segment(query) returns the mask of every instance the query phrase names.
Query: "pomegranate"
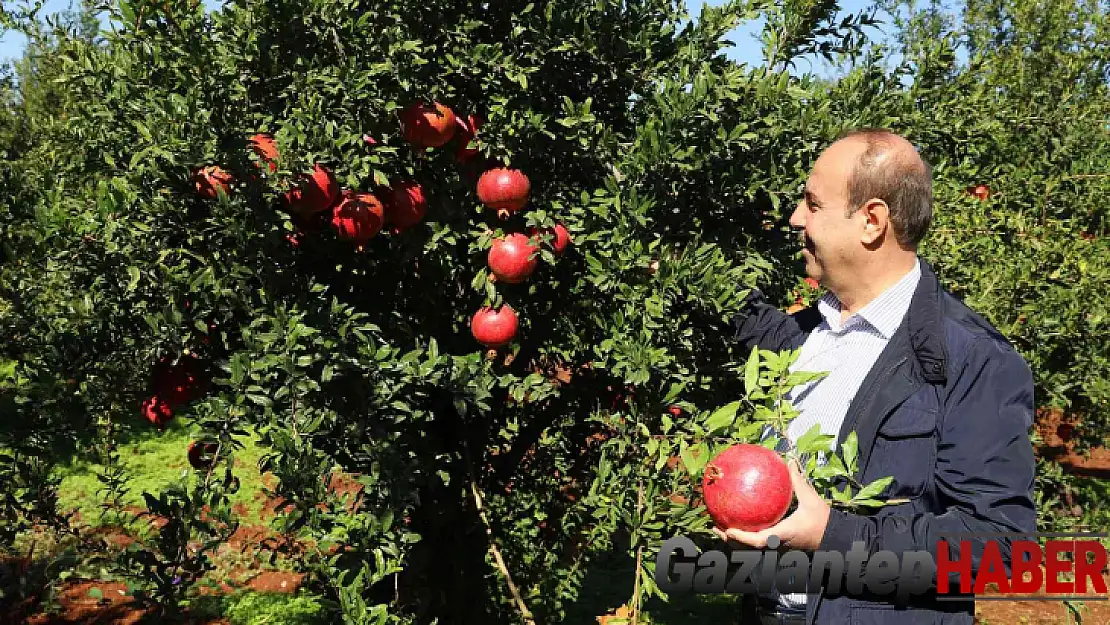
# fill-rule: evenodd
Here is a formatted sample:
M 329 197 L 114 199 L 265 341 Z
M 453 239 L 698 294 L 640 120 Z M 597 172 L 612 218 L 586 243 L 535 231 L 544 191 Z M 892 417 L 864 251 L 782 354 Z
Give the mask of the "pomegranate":
M 541 235 L 550 235 L 553 237 L 551 242 L 553 250 L 556 255 L 561 255 L 565 250 L 567 246 L 572 242 L 568 231 L 563 224 L 559 223 L 552 228 L 549 228 L 539 231 L 535 228 L 530 229 L 530 234 L 534 237 L 538 237 Z
M 279 154 L 276 144 L 271 135 L 265 134 L 256 134 L 250 138 L 251 147 L 261 160 L 268 165 L 270 172 L 274 172 L 278 170 L 277 161 Z
M 341 201 L 332 209 L 331 223 L 340 239 L 362 243 L 374 237 L 382 228 L 384 221 L 384 208 L 381 202 L 375 195 L 368 193 L 357 193 L 349 190 L 344 192 Z
M 496 210 L 500 218 L 507 218 L 510 213 L 519 211 L 525 206 L 528 200 L 530 191 L 530 182 L 527 176 L 518 170 L 503 168 L 495 168 L 483 173 L 479 179 L 477 186 L 477 193 L 480 201 L 488 207 Z
M 189 464 L 195 469 L 201 470 L 209 468 L 212 464 L 214 460 L 213 456 L 216 452 L 218 448 L 217 444 L 211 442 L 201 443 L 197 441 L 191 441 L 187 450 L 187 456 Z
M 979 200 L 982 201 L 988 200 L 991 194 L 990 186 L 983 184 L 968 187 L 967 191 Z
M 682 408 L 676 405 L 673 405 L 668 408 L 668 412 L 674 417 L 681 417 L 683 413 Z
M 494 276 L 499 280 L 513 284 L 523 282 L 533 273 L 538 263 L 538 259 L 533 255 L 539 250 L 529 238 L 522 234 L 515 233 L 494 241 L 489 251 L 487 259 L 490 268 Z
M 711 518 L 722 529 L 738 529 L 746 531 L 759 531 L 775 525 L 786 514 L 793 497 L 793 488 L 787 465 L 777 453 L 763 446 L 751 444 L 736 444 L 724 450 L 706 466 L 703 481 L 703 491 L 705 503 Z
M 471 324 L 472 334 L 477 341 L 490 348 L 497 348 L 505 346 L 515 338 L 518 328 L 518 317 L 514 310 L 506 305 L 496 311 L 489 307 L 483 307 L 472 317 Z
M 803 281 L 811 288 L 816 289 L 819 287 L 819 283 L 813 278 L 808 277 Z
M 401 114 L 401 122 L 405 139 L 413 145 L 421 148 L 434 147 L 440 147 L 450 141 L 456 132 L 456 116 L 451 109 L 436 101 L 434 108 L 418 102 L 405 109 Z
M 420 222 L 426 214 L 427 202 L 421 185 L 413 181 L 404 181 L 393 186 L 389 194 L 385 209 L 385 215 L 387 222 L 400 232 Z
M 460 117 L 456 118 L 457 131 L 456 136 L 458 144 L 455 153 L 456 160 L 461 163 L 467 163 L 479 156 L 480 152 L 477 148 L 468 147 L 471 142 L 477 138 L 478 130 L 481 124 L 481 119 L 473 115 L 469 115 L 465 121 Z
M 220 167 L 215 165 L 204 167 L 195 171 L 193 177 L 194 186 L 198 194 L 209 199 L 216 199 L 218 196 L 218 190 L 222 189 L 225 194 L 230 193 L 230 185 L 233 181 L 232 175 Z
M 158 395 L 153 395 L 142 402 L 141 411 L 144 418 L 161 429 L 172 420 L 174 416 L 172 406 Z
M 293 213 L 308 216 L 330 209 L 340 195 L 340 189 L 337 181 L 332 173 L 326 168 L 316 163 L 311 176 L 301 175 L 296 186 L 285 194 L 285 201 Z

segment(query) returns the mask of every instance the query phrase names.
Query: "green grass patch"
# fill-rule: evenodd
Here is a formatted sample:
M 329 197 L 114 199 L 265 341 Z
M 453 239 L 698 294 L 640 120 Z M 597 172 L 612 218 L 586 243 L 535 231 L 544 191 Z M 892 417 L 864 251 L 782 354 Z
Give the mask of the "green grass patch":
M 188 464 L 187 449 L 192 438 L 188 426 L 176 421 L 163 432 L 131 440 L 118 448 L 120 461 L 126 470 L 128 492 L 123 499 L 124 505 L 143 506 L 143 492 L 157 494 L 173 482 L 199 473 Z M 102 484 L 97 477 L 103 470 L 102 464 L 81 460 L 76 460 L 58 467 L 58 476 L 62 479 L 59 490 L 59 504 L 62 510 L 79 512 L 82 523 L 95 526 L 100 524 L 103 497 Z M 239 441 L 246 447 L 236 453 L 234 474 L 240 479 L 240 490 L 230 497 L 232 505 L 242 505 L 246 512 L 241 518 L 241 522 L 256 524 L 261 522 L 262 498 L 258 496 L 263 486 L 257 463 L 263 452 L 250 437 L 239 437 Z

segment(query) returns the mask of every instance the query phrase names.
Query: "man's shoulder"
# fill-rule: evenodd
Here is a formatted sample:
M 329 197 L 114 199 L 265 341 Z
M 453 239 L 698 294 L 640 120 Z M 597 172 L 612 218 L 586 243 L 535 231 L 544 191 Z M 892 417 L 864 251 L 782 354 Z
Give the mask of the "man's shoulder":
M 1023 367 L 1027 367 L 1024 359 L 1010 340 L 985 318 L 961 300 L 942 288 L 942 296 L 944 300 L 943 315 L 946 339 L 950 358 L 954 365 L 971 360 L 1009 360 Z

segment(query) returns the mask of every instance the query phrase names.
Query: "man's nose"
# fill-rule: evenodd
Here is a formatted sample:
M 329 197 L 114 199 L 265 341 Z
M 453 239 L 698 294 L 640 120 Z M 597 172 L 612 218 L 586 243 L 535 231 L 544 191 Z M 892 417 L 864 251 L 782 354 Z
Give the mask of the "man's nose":
M 789 224 L 794 228 L 799 229 L 803 229 L 805 226 L 805 217 L 806 213 L 804 200 L 798 202 L 789 220 Z

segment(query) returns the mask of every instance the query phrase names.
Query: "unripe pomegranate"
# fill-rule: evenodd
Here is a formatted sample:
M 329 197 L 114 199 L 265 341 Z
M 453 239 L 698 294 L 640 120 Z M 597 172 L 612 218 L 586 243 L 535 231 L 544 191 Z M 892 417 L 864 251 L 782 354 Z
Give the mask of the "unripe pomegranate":
M 340 187 L 334 175 L 326 168 L 316 163 L 311 176 L 301 175 L 296 186 L 285 194 L 285 200 L 291 211 L 296 214 L 307 217 L 331 208 L 340 196 Z
M 533 255 L 539 250 L 528 237 L 522 234 L 514 233 L 493 242 L 487 257 L 488 264 L 494 276 L 499 280 L 513 284 L 523 282 L 533 273 L 538 263 L 538 258 Z
M 271 135 L 259 133 L 250 138 L 251 148 L 268 167 L 272 173 L 278 170 L 277 161 L 279 154 L 275 141 Z
M 496 168 L 487 171 L 482 174 L 477 184 L 477 192 L 479 200 L 486 206 L 497 211 L 500 218 L 505 219 L 511 213 L 519 211 L 527 204 L 530 191 L 530 182 L 527 176 L 518 170 L 503 168 Z
M 496 311 L 489 307 L 483 307 L 472 317 L 471 324 L 472 334 L 477 341 L 490 348 L 498 348 L 507 345 L 515 338 L 518 328 L 518 318 L 514 310 L 507 305 Z
M 534 237 L 538 237 L 541 235 L 552 235 L 553 237 L 551 242 L 553 250 L 556 255 L 560 255 L 564 252 L 566 247 L 572 242 L 568 231 L 563 224 L 559 223 L 552 228 L 549 228 L 539 231 L 535 228 L 530 229 L 530 234 Z
M 153 395 L 142 402 L 141 411 L 144 418 L 161 429 L 173 419 L 174 415 L 171 405 L 163 399 L 157 395 Z
M 388 223 L 398 230 L 403 230 L 420 223 L 426 214 L 427 204 L 423 189 L 419 183 L 412 181 L 404 181 L 393 186 L 389 194 L 385 207 L 385 216 Z
M 201 168 L 195 171 L 193 177 L 194 186 L 198 194 L 209 199 L 216 199 L 218 196 L 218 189 L 222 189 L 225 194 L 230 193 L 230 185 L 234 180 L 230 173 L 218 166 L 213 165 Z
M 451 109 L 437 102 L 431 107 L 419 102 L 405 109 L 401 114 L 401 120 L 404 138 L 418 148 L 440 147 L 450 141 L 456 132 L 456 116 Z
M 341 200 L 332 210 L 331 223 L 339 238 L 348 241 L 363 243 L 374 237 L 381 229 L 384 223 L 384 208 L 381 202 L 375 195 L 368 193 L 357 193 L 349 190 L 344 192 Z
M 709 514 L 718 527 L 725 529 L 735 528 L 745 531 L 759 531 L 775 525 L 786 514 L 793 497 L 793 488 L 787 465 L 777 453 L 763 446 L 751 444 L 736 444 L 724 450 L 706 466 L 703 481 L 703 496 Z
M 187 451 L 187 456 L 189 464 L 195 469 L 201 470 L 209 468 L 212 464 L 214 460 L 213 456 L 216 452 L 218 448 L 217 444 L 212 442 L 202 443 L 195 441 L 189 443 Z

